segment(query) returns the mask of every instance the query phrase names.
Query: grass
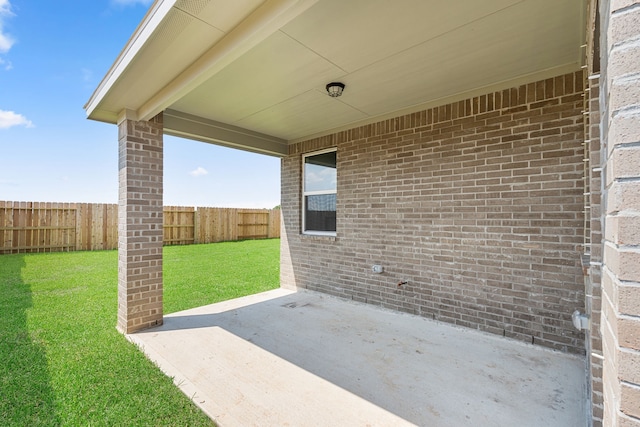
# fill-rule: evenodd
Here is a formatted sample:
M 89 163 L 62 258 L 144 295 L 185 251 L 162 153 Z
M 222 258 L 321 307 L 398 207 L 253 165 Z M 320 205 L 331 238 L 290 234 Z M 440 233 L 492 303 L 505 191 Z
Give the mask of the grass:
M 164 308 L 166 313 L 170 313 L 273 289 L 279 286 L 279 239 L 260 240 L 174 247 L 164 248 Z
M 149 426 L 199 426 L 212 424 L 182 392 L 115 329 L 117 304 L 117 251 L 0 255 L 0 418 L 3 426 L 100 426 L 104 425 Z M 268 240 L 171 247 L 164 248 L 164 265 L 165 313 L 171 312 L 272 289 L 278 286 L 279 240 Z

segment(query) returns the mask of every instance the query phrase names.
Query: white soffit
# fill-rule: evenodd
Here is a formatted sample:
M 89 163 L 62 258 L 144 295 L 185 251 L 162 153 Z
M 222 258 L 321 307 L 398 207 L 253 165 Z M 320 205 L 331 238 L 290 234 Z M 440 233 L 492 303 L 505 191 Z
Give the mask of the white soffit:
M 225 33 L 229 33 L 235 26 L 258 8 L 265 0 L 178 0 L 176 7 L 219 29 Z
M 375 120 L 380 117 L 457 95 L 462 97 L 478 88 L 506 86 L 526 75 L 533 80 L 580 69 L 583 6 L 579 0 L 463 0 L 452 2 L 429 2 L 422 0 L 322 0 L 172 105 L 173 109 L 292 141 L 323 133 L 352 124 Z M 331 81 L 340 81 L 348 85 L 342 97 L 333 100 L 326 95 L 324 86 Z
M 116 112 L 121 105 L 126 105 L 137 110 L 142 100 L 148 99 L 155 94 L 156 88 L 165 86 L 181 71 L 185 61 L 191 61 L 193 57 L 197 57 L 203 54 L 210 45 L 221 39 L 225 35 L 222 31 L 209 25 L 174 7 L 168 14 L 166 18 L 153 35 L 150 44 L 132 61 L 127 70 L 127 91 L 120 91 L 103 104 L 104 109 Z
M 410 48 L 349 74 L 348 81 L 352 81 L 349 92 L 345 92 L 345 102 L 373 117 L 421 103 L 427 100 L 444 98 L 455 93 L 462 93 L 497 83 L 512 80 L 520 76 L 569 64 L 579 69 L 579 41 L 566 21 L 562 19 L 563 13 L 547 16 L 540 8 L 543 3 L 556 2 L 556 0 L 537 0 L 520 3 L 517 7 L 511 7 L 492 14 Z M 543 36 L 543 34 L 562 34 L 557 39 Z M 568 3 L 557 2 L 557 9 Z M 575 25 L 580 19 L 576 15 Z
M 186 0 L 178 0 L 154 33 L 150 41 L 131 64 L 127 71 L 129 78 L 129 90 L 114 98 L 113 104 L 106 104 L 105 108 L 112 110 L 117 109 L 118 105 L 129 105 L 139 108 L 142 102 L 154 96 L 158 88 L 165 87 L 184 69 L 185 64 L 189 64 L 200 57 L 264 2 L 264 0 Z
M 125 108 L 136 111 L 142 119 L 166 108 L 217 124 L 209 130 L 225 125 L 273 137 L 278 141 L 294 141 L 421 108 L 468 97 L 481 89 L 496 90 L 580 69 L 584 36 L 584 0 L 479 0 L 437 1 L 411 0 L 179 0 L 121 76 L 109 89 L 94 95 L 87 109 L 91 118 L 110 121 Z M 327 97 L 324 86 L 332 80 L 346 83 L 344 95 L 336 99 Z M 198 139 L 197 133 L 190 134 L 182 129 L 179 134 Z M 215 135 L 211 134 L 201 140 L 216 141 Z
M 367 66 L 450 32 L 518 3 L 523 0 L 468 0 L 446 1 L 406 0 L 399 1 L 377 0 L 325 0 L 315 5 L 311 10 L 283 28 L 283 32 L 318 54 L 329 60 L 347 72 L 353 72 Z
M 239 125 L 250 129 L 257 128 L 264 129 L 266 133 L 273 135 L 289 135 L 291 139 L 299 136 L 310 135 L 317 131 L 319 123 L 346 124 L 366 119 L 370 117 L 339 99 L 335 99 L 328 96 L 324 90 L 311 90 L 305 93 L 289 99 L 277 105 L 254 114 L 240 121 Z
M 331 79 L 344 74 L 339 68 L 281 32 L 276 32 L 256 47 L 215 75 L 210 79 L 172 105 L 172 109 L 183 111 L 193 114 L 214 117 L 220 121 L 234 123 L 246 117 L 273 106 L 290 98 L 302 95 L 314 85 L 321 85 Z
M 143 20 L 85 107 L 90 118 L 115 123 L 119 114 L 125 109 L 137 112 L 142 105 L 170 83 L 189 65 L 218 43 L 236 26 L 266 1 L 264 0 L 156 0 Z

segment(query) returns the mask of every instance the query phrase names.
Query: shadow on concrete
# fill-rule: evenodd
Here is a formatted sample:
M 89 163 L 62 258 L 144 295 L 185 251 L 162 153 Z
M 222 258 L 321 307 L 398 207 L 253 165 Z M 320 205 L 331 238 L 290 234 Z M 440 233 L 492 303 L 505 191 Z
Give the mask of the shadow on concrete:
M 261 300 L 246 298 L 199 308 L 166 316 L 164 325 L 145 334 L 135 334 L 143 347 L 154 345 L 152 339 L 164 339 L 165 350 L 191 352 L 196 360 L 221 356 L 208 354 L 203 344 L 224 347 L 225 335 L 215 331 L 223 330 L 398 416 L 410 423 L 418 425 L 463 425 L 580 426 L 584 420 L 583 361 L 576 357 L 470 330 L 466 330 L 426 319 L 345 301 L 311 292 L 300 292 Z M 169 360 L 173 355 L 164 353 L 163 358 Z M 179 341 L 180 348 L 171 349 Z
M 44 344 L 39 340 L 37 331 L 30 331 L 27 320 L 27 310 L 32 307 L 31 286 L 22 280 L 22 270 L 25 265 L 24 255 L 0 255 L 0 419 L 5 426 L 16 425 L 33 426 L 38 425 L 49 426 L 60 425 L 60 421 L 56 414 L 54 393 L 51 386 Z

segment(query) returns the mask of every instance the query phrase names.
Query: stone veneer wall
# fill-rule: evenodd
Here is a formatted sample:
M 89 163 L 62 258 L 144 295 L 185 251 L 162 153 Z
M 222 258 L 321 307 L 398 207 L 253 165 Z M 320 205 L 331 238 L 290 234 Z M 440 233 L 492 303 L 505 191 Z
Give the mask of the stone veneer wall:
M 292 145 L 289 156 L 282 160 L 282 210 L 283 216 L 281 278 L 282 287 L 306 288 L 490 332 L 574 353 L 585 353 L 584 334 L 573 328 L 570 314 L 576 309 L 584 311 L 584 282 L 581 265 L 584 224 L 584 167 L 583 76 L 577 72 L 469 99 Z M 336 238 L 301 235 L 301 154 L 337 146 L 338 189 Z M 372 264 L 384 265 L 384 274 L 371 273 Z

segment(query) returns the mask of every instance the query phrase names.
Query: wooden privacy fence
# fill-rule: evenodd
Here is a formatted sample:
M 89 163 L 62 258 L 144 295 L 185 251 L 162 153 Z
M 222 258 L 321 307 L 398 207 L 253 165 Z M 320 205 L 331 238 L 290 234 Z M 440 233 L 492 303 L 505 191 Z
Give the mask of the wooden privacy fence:
M 0 201 L 0 254 L 17 253 L 116 249 L 118 244 L 117 227 L 118 206 L 113 204 L 16 202 Z M 164 245 L 176 245 L 280 237 L 280 209 L 243 209 L 164 206 Z
M 216 208 L 196 207 L 186 207 L 164 206 L 164 245 L 204 243 L 280 237 L 280 210 Z

